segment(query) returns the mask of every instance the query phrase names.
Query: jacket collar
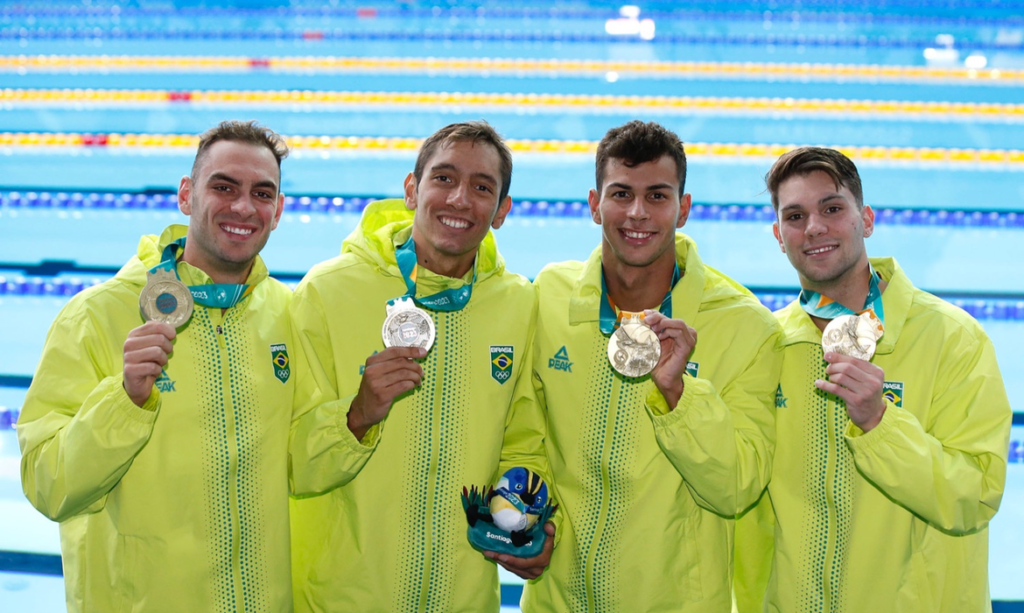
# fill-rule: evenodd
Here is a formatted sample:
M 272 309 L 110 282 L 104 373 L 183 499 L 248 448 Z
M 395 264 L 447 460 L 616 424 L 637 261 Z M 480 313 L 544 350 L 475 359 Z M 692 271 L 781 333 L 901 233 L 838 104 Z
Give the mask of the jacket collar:
M 171 224 L 159 235 L 145 235 L 140 238 L 137 253 L 138 267 L 129 262 L 118 274 L 129 281 L 136 284 L 146 284 L 146 273 L 160 262 L 164 250 L 170 243 L 187 235 L 188 226 L 179 224 Z M 178 273 L 183 283 L 187 285 L 199 285 L 212 284 L 212 280 L 206 272 L 190 264 L 179 260 L 177 266 Z M 269 277 L 269 272 L 261 257 L 257 254 L 245 284 L 253 286 Z
M 672 291 L 672 317 L 693 322 L 703 298 L 705 275 L 705 269 L 692 239 L 685 234 L 677 232 L 675 241 L 676 259 L 682 276 Z M 569 303 L 569 321 L 571 325 L 598 321 L 600 316 L 600 304 L 602 297 L 602 248 L 600 244 L 591 254 L 585 263 L 581 274 L 574 284 Z
M 885 314 L 884 333 L 876 348 L 876 354 L 892 354 L 904 326 L 913 300 L 914 287 L 894 258 L 869 258 L 871 265 L 888 284 L 882 294 L 882 300 Z M 783 342 L 784 346 L 800 343 L 821 344 L 822 334 L 811 318 L 795 300 L 777 313 L 785 332 Z
M 396 247 L 401 245 L 411 236 L 414 213 L 408 209 L 402 199 L 388 199 L 371 203 L 365 209 L 358 226 L 343 242 L 342 253 L 351 254 L 374 265 L 381 274 L 402 279 L 395 255 Z M 491 276 L 502 274 L 506 265 L 498 250 L 493 231 L 489 230 L 477 252 L 476 270 L 478 283 Z M 417 286 L 422 285 L 423 293 L 429 293 L 463 285 L 472 279 L 472 269 L 464 278 L 454 279 L 420 269 L 417 279 Z

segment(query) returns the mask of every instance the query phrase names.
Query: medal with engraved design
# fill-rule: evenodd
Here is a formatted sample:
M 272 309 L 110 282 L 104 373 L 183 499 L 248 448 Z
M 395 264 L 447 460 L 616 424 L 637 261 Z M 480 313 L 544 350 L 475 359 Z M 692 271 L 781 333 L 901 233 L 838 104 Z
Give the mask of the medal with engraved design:
M 185 324 L 191 317 L 194 307 L 193 299 L 190 291 L 186 285 L 180 281 L 174 271 L 163 269 L 154 271 L 147 274 L 147 282 L 140 295 L 139 303 L 141 312 L 147 321 L 160 321 L 178 328 Z
M 633 378 L 646 375 L 652 371 L 659 361 L 661 356 L 661 345 L 657 334 L 644 322 L 642 313 L 624 315 L 619 327 L 610 337 L 608 343 L 608 356 L 613 368 L 622 375 Z
M 400 298 L 387 306 L 387 315 L 383 324 L 382 333 L 383 340 L 386 347 L 398 346 L 403 347 L 419 347 L 429 350 L 433 345 L 435 338 L 435 326 L 429 314 L 415 305 L 410 298 Z
M 822 345 L 825 352 L 832 352 L 867 361 L 874 355 L 876 344 L 884 332 L 881 321 L 870 310 L 858 315 L 844 315 L 831 320 L 824 330 L 822 338 Z

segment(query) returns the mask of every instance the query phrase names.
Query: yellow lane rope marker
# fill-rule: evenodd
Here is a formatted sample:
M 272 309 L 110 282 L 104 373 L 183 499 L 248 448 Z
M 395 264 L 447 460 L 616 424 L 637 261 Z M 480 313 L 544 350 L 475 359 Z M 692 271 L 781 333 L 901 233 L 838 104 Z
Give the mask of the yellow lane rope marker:
M 308 73 L 335 72 L 394 72 L 424 74 L 439 72 L 486 76 L 495 73 L 503 75 L 547 74 L 632 75 L 666 78 L 789 79 L 884 81 L 959 81 L 967 83 L 992 82 L 1018 85 L 1024 81 L 1024 70 L 1019 69 L 939 67 L 839 64 L 742 62 L 673 62 L 505 58 L 437 58 L 294 56 L 260 57 L 210 56 L 0 55 L 0 71 L 27 72 L 111 71 L 212 72 L 241 72 L 255 70 Z
M 82 147 L 132 149 L 159 148 L 180 148 L 191 152 L 199 143 L 196 135 L 112 133 L 61 133 L 1 132 L 0 147 L 34 149 Z M 1024 167 L 1024 150 L 849 146 L 834 146 L 850 157 L 863 161 L 991 164 L 1007 164 Z M 329 152 L 334 151 L 366 151 L 415 153 L 423 142 L 420 138 L 392 137 L 317 136 L 285 136 L 289 147 L 297 151 Z M 733 143 L 691 143 L 686 144 L 687 156 L 702 156 L 726 158 L 776 158 L 798 145 Z M 596 151 L 597 141 L 548 140 L 521 140 L 511 139 L 506 142 L 514 152 L 534 154 L 584 154 L 591 157 Z
M 203 105 L 360 106 L 426 107 L 431 109 L 441 106 L 480 106 L 502 108 L 526 108 L 601 112 L 619 109 L 637 112 L 785 113 L 900 116 L 957 116 L 979 119 L 1024 119 L 1024 104 L 977 103 L 969 102 L 775 98 L 635 96 L 512 93 L 434 92 L 366 92 L 287 90 L 190 90 L 94 89 L 21 89 L 7 88 L 0 90 L 0 103 L 21 104 L 60 104 L 135 105 L 170 103 L 191 103 Z

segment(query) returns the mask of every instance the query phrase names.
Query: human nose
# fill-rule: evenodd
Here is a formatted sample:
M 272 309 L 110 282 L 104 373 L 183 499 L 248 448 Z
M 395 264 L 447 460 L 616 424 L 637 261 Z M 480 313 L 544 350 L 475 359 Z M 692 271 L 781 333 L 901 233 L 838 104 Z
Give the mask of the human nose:
M 236 214 L 242 216 L 247 216 L 255 212 L 256 208 L 252 194 L 248 193 L 242 193 L 231 203 L 231 210 Z
M 470 192 L 471 187 L 469 183 L 463 182 L 449 190 L 448 199 L 448 204 L 457 208 L 468 207 L 471 201 Z
M 808 216 L 805 228 L 805 234 L 810 237 L 819 236 L 827 232 L 827 226 L 823 219 L 818 214 L 812 214 Z
M 643 198 L 639 197 L 634 197 L 627 207 L 627 214 L 630 219 L 634 219 L 641 220 L 646 219 L 648 215 Z

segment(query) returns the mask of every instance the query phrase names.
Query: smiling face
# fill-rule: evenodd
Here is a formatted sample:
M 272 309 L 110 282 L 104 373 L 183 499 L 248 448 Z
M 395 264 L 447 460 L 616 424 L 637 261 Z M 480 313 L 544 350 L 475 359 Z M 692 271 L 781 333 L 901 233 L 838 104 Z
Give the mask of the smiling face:
M 256 256 L 266 244 L 270 233 L 276 227 L 283 209 L 283 197 L 279 189 L 280 173 L 277 160 L 272 152 L 265 147 L 222 139 L 212 144 L 206 151 L 194 178 L 183 177 L 179 186 L 178 201 L 180 210 L 191 217 L 183 259 L 204 271 L 216 282 L 239 283 L 244 281 Z
M 778 205 L 778 220 L 774 225 L 774 233 L 782 249 L 799 274 L 803 288 L 822 292 L 854 283 L 859 271 L 867 270 L 868 262 L 864 241 L 873 231 L 874 213 L 869 206 L 859 207 L 853 194 L 844 186 L 838 186 L 829 174 L 820 169 L 806 174 L 794 174 L 779 184 L 777 193 Z
M 690 194 L 681 195 L 675 160 L 671 156 L 665 155 L 655 160 L 629 167 L 620 159 L 612 158 L 607 161 L 601 191 L 591 190 L 588 199 L 593 220 L 602 226 L 603 240 L 603 262 L 608 266 L 648 267 L 658 261 L 675 259 L 675 230 L 685 224 L 690 208 Z
M 502 187 L 499 156 L 493 145 L 471 141 L 456 141 L 440 147 L 426 162 L 419 182 L 411 172 L 405 182 L 405 199 L 407 207 L 415 211 L 412 235 L 416 245 L 419 262 L 434 272 L 452 277 L 461 277 L 470 269 L 479 246 L 490 228 L 498 229 L 511 208 L 511 199 L 507 197 L 499 203 L 499 195 Z

